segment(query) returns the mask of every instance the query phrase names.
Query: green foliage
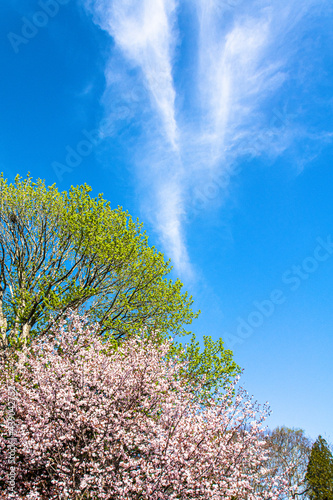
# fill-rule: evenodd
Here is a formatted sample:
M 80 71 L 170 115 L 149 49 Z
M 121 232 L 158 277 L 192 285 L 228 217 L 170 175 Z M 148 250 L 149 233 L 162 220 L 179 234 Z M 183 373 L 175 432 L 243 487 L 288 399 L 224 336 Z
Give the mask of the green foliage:
M 70 308 L 80 308 L 81 312 L 88 311 L 92 321 L 99 321 L 100 333 L 115 338 L 122 338 L 143 327 L 147 327 L 174 335 L 187 334 L 184 325 L 190 324 L 197 315 L 191 308 L 193 301 L 186 293 L 182 293 L 182 283 L 178 280 L 173 282 L 165 277 L 172 271 L 169 262 L 165 262 L 162 254 L 148 245 L 148 238 L 138 221 L 134 222 L 128 213 L 119 208 L 113 210 L 100 194 L 97 198 L 90 198 L 91 188 L 87 185 L 72 187 L 69 192 L 59 193 L 55 185 L 47 187 L 41 179 L 34 183 L 29 175 L 24 181 L 17 175 L 14 185 L 8 183 L 1 175 L 0 180 L 1 204 L 0 209 L 0 294 L 1 307 L 0 326 L 11 343 L 46 332 L 51 314 L 57 319 Z
M 333 457 L 326 441 L 320 435 L 312 447 L 306 475 L 306 479 L 308 487 L 308 495 L 311 500 L 333 500 Z
M 203 402 L 217 396 L 220 389 L 226 387 L 236 375 L 241 373 L 241 369 L 233 360 L 233 354 L 231 350 L 225 350 L 223 340 L 219 338 L 215 343 L 210 336 L 203 336 L 204 346 L 203 352 L 193 333 L 190 343 L 184 346 L 181 343 L 173 342 L 169 355 L 170 358 L 177 357 L 180 362 L 186 362 L 186 368 L 180 370 L 180 374 L 187 380 L 192 382 L 198 389 L 198 393 L 200 394 L 200 398 Z M 204 380 L 202 385 L 203 376 Z
M 161 338 L 185 335 L 189 333 L 184 327 L 200 314 L 192 311 L 193 298 L 182 291 L 183 286 L 180 280 L 173 281 L 167 277 L 171 270 L 170 262 L 165 262 L 163 254 L 148 245 L 148 238 L 137 219 L 135 223 L 128 213 L 120 207 L 113 210 L 100 193 L 97 198 L 90 198 L 91 188 L 85 184 L 60 193 L 54 185 L 46 187 L 43 180 L 33 181 L 29 174 L 25 180 L 17 176 L 14 184 L 9 184 L 1 174 L 0 180 L 0 338 L 3 347 L 11 346 L 17 349 L 23 347 L 37 335 L 46 334 L 50 328 L 50 317 L 57 321 L 71 309 L 77 309 L 81 313 L 87 312 L 91 321 L 99 323 L 99 333 L 115 347 L 118 342 L 139 331 L 158 331 Z M 211 393 L 241 370 L 232 360 L 232 351 L 224 350 L 222 339 L 215 342 L 205 336 L 203 353 L 193 335 L 190 345 L 185 348 L 174 341 L 170 354 L 190 363 L 186 376 L 194 379 L 200 384 L 202 374 L 206 376 L 202 395 Z

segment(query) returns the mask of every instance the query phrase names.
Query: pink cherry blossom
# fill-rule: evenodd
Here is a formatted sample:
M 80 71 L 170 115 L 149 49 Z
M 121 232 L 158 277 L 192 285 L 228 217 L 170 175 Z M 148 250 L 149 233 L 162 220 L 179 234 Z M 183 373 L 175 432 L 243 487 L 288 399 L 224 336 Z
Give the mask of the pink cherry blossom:
M 118 500 L 206 500 L 236 500 L 283 499 L 288 491 L 284 477 L 274 478 L 274 485 L 266 478 L 263 427 L 268 410 L 267 405 L 262 409 L 241 389 L 233 393 L 236 382 L 217 400 L 212 400 L 206 408 L 199 405 L 191 386 L 183 384 L 179 375 L 180 363 L 166 360 L 170 341 L 157 342 L 154 335 L 138 334 L 117 347 L 104 343 L 96 333 L 98 326 L 89 326 L 85 319 L 73 313 L 68 320 L 54 327 L 47 338 L 35 341 L 27 353 L 2 362 L 0 377 L 0 498 L 20 500 L 93 499 Z M 9 441 L 10 433 L 17 438 L 15 458 L 15 487 L 11 496 L 9 486 Z M 14 430 L 9 415 L 9 401 L 14 402 Z

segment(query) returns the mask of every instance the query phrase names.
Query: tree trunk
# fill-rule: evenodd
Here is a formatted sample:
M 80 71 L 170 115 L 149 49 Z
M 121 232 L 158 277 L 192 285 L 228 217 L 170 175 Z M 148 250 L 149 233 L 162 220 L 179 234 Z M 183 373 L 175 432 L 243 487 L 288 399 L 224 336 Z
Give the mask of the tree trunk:
M 7 319 L 4 317 L 3 312 L 3 292 L 4 291 L 0 290 L 0 336 L 1 348 L 3 349 L 7 347 L 8 346 L 7 327 Z

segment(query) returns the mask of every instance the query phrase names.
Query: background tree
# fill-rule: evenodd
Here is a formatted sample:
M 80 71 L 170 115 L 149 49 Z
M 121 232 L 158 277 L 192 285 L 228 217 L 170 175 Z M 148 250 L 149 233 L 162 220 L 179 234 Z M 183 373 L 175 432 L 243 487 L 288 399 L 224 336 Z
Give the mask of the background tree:
M 308 487 L 308 495 L 311 500 L 333 500 L 333 456 L 325 439 L 319 436 L 312 447 L 309 461 L 306 474 L 306 480 Z
M 265 437 L 266 447 L 268 458 L 266 465 L 266 475 L 272 478 L 280 474 L 288 469 L 287 478 L 289 486 L 293 488 L 293 493 L 290 498 L 306 498 L 306 492 L 307 488 L 305 482 L 305 477 L 312 444 L 310 439 L 306 437 L 303 429 L 291 429 L 284 426 L 268 431 Z

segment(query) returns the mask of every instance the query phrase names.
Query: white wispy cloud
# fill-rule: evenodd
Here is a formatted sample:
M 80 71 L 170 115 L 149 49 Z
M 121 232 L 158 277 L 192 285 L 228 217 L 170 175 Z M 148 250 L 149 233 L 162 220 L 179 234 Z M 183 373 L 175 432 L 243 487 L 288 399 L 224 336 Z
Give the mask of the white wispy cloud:
M 291 66 L 297 62 L 298 54 L 302 49 L 304 33 L 311 27 L 312 16 L 319 10 L 324 10 L 324 4 L 329 5 L 327 1 L 322 1 L 320 6 L 316 0 L 302 2 L 298 0 L 273 2 L 261 0 L 249 2 L 236 2 L 236 8 L 227 8 L 228 2 L 216 0 L 196 0 L 200 28 L 199 59 L 199 83 L 203 115 L 212 142 L 215 146 L 214 151 L 223 149 L 235 151 L 236 156 L 242 152 L 242 148 L 267 126 L 266 120 L 271 118 L 274 110 L 271 101 L 291 76 Z M 282 135 L 278 153 L 289 145 L 286 135 Z M 270 142 L 267 141 L 266 149 L 270 149 Z M 294 82 L 296 85 L 303 82 Z
M 143 0 L 139 2 L 135 0 L 93 0 L 87 2 L 88 9 L 93 10 L 95 21 L 113 37 L 118 47 L 133 65 L 141 69 L 146 84 L 151 94 L 153 103 L 160 115 L 164 126 L 166 135 L 173 148 L 177 148 L 177 126 L 175 116 L 175 93 L 172 74 L 172 61 L 174 41 L 173 27 L 175 15 L 176 4 L 175 0 Z
M 106 68 L 107 85 L 105 105 L 114 129 L 120 114 L 115 119 L 114 108 L 115 91 L 128 105 L 125 109 L 125 119 L 140 122 L 141 132 L 134 156 L 139 180 L 144 193 L 142 205 L 158 232 L 166 251 L 178 269 L 189 276 L 193 273 L 186 247 L 184 220 L 193 207 L 193 199 L 200 194 L 201 198 L 223 198 L 223 192 L 217 191 L 212 197 L 207 192 L 214 183 L 226 190 L 228 181 L 239 158 L 264 155 L 274 158 L 288 149 L 295 139 L 307 134 L 306 127 L 297 120 L 297 110 L 291 102 L 292 111 L 277 107 L 281 90 L 291 79 L 291 68 L 297 59 L 304 35 L 313 15 L 330 2 L 324 0 L 320 6 L 317 1 L 283 0 L 259 0 L 232 2 L 217 0 L 183 0 L 181 4 L 196 13 L 197 21 L 191 28 L 196 30 L 197 43 L 192 46 L 197 64 L 187 67 L 187 76 L 178 87 L 175 75 L 183 74 L 178 58 L 182 51 L 180 33 L 176 23 L 180 7 L 175 0 L 86 0 L 86 5 L 93 14 L 95 22 L 108 32 L 115 42 L 115 47 Z
M 216 164 L 225 152 L 229 159 L 232 150 L 239 154 L 241 148 L 249 144 L 251 138 L 263 125 L 261 107 L 265 102 L 283 83 L 286 77 L 284 70 L 285 65 L 278 52 L 274 54 L 274 32 L 272 24 L 276 21 L 272 9 L 264 8 L 256 10 L 255 14 L 241 15 L 236 14 L 226 28 L 223 22 L 225 14 L 220 2 L 198 0 L 198 11 L 200 24 L 199 85 L 201 95 L 202 111 L 206 128 L 210 132 L 206 139 L 211 146 L 212 153 L 211 162 Z
M 179 133 L 176 120 L 175 103 L 176 93 L 174 87 L 172 71 L 173 67 L 174 49 L 177 41 L 176 14 L 177 0 L 115 0 L 111 2 L 107 0 L 88 0 L 85 5 L 93 14 L 95 21 L 112 36 L 118 48 L 133 67 L 141 70 L 142 82 L 150 94 L 150 103 L 157 113 L 159 120 L 155 120 L 145 112 L 144 129 L 153 131 L 148 136 L 148 144 L 141 146 L 142 151 L 146 150 L 146 155 L 139 155 L 136 166 L 141 165 L 140 182 L 145 184 L 148 192 L 143 201 L 142 205 L 161 238 L 163 244 L 178 270 L 190 275 L 191 271 L 182 228 L 182 221 L 184 209 L 179 151 Z M 135 107 L 138 105 L 137 98 L 132 96 L 137 92 L 137 88 L 133 90 L 133 84 L 127 84 L 125 71 L 119 79 L 119 70 L 112 64 L 107 66 L 106 74 L 108 86 L 113 87 L 118 83 L 127 93 L 127 101 Z M 113 128 L 113 122 L 120 117 L 114 115 L 112 99 L 106 100 L 111 120 L 109 127 Z M 133 118 L 131 109 L 128 114 Z

